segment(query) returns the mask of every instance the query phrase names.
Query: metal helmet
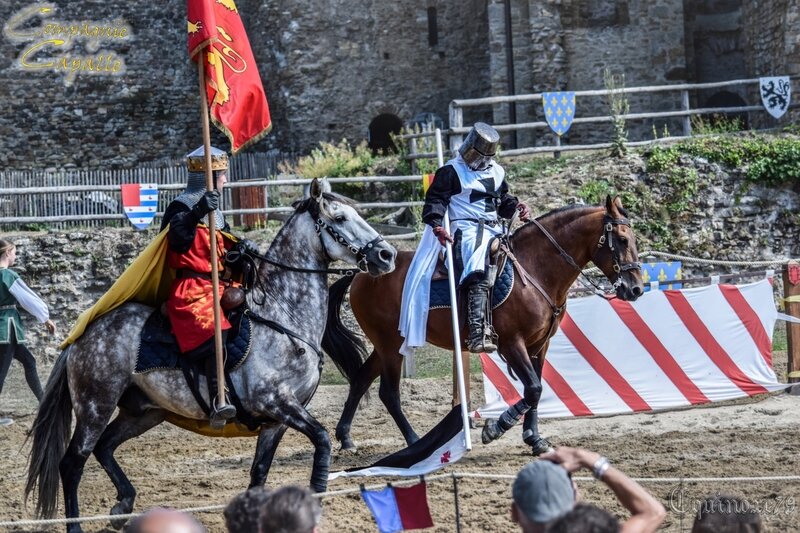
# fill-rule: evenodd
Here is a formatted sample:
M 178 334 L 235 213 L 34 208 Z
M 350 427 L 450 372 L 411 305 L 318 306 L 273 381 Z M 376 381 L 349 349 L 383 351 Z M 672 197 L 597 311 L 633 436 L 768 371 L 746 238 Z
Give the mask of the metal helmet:
M 461 156 L 470 168 L 474 170 L 482 170 L 488 167 L 498 148 L 500 137 L 498 132 L 491 126 L 485 123 L 479 122 L 473 126 L 459 150 Z
M 186 190 L 174 199 L 190 208 L 197 204 L 206 191 L 205 158 L 204 146 L 200 146 L 199 148 L 186 155 L 187 162 L 188 176 Z M 219 173 L 228 170 L 228 157 L 226 152 L 211 146 L 211 168 L 213 172 L 215 184 Z M 225 225 L 224 217 L 221 210 L 215 210 L 216 229 L 222 229 Z

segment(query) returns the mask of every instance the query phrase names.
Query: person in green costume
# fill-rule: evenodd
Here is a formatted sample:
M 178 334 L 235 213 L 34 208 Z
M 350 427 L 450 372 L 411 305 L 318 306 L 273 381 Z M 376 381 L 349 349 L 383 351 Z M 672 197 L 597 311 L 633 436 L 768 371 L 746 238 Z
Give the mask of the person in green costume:
M 16 246 L 8 240 L 0 239 L 0 393 L 11 363 L 12 358 L 18 360 L 23 366 L 27 383 L 39 401 L 44 393 L 36 369 L 36 362 L 34 357 L 25 345 L 25 333 L 18 309 L 19 305 L 45 325 L 50 334 L 55 334 L 56 328 L 49 316 L 49 309 L 43 300 L 23 282 L 19 274 L 11 269 L 16 259 Z M 0 426 L 6 426 L 13 423 L 13 419 L 0 417 Z

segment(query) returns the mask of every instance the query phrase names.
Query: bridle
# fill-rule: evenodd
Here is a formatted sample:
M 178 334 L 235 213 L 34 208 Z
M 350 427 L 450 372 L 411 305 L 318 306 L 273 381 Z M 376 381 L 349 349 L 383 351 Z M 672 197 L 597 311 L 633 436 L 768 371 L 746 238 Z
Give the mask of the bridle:
M 604 247 L 608 247 L 612 257 L 612 268 L 616 275 L 614 280 L 608 279 L 612 282 L 612 287 L 615 291 L 621 284 L 622 280 L 621 274 L 626 271 L 640 269 L 641 267 L 641 262 L 621 262 L 619 248 L 614 245 L 613 231 L 614 227 L 622 225 L 630 227 L 630 222 L 628 218 L 615 218 L 606 213 L 603 219 L 603 232 L 600 237 L 595 251 L 592 257 L 592 261 L 597 264 L 595 259 L 597 255 Z M 532 218 L 531 222 L 538 227 L 540 231 L 544 234 L 557 250 L 562 258 L 573 268 L 583 275 L 583 272 L 581 268 L 575 261 L 563 248 L 538 220 Z M 601 287 L 591 279 L 584 276 L 595 289 L 602 291 Z
M 337 230 L 322 218 L 319 201 L 311 199 L 305 209 L 298 208 L 298 214 L 306 209 L 314 220 L 314 228 L 319 238 L 326 257 L 330 262 L 334 260 L 328 253 L 323 237 L 322 230 L 326 231 L 337 243 L 349 249 L 356 257 L 357 269 L 347 268 L 312 269 L 287 265 L 283 263 L 269 258 L 264 255 L 252 253 L 257 258 L 274 266 L 287 270 L 305 273 L 322 273 L 342 275 L 351 277 L 360 272 L 368 272 L 367 254 L 384 239 L 380 234 L 376 237 L 361 247 L 357 247 L 351 243 Z
M 598 252 L 607 244 L 612 257 L 612 268 L 616 275 L 616 279 L 612 280 L 612 287 L 615 291 L 621 285 L 622 281 L 621 274 L 627 271 L 641 269 L 641 262 L 621 262 L 619 249 L 614 244 L 614 236 L 613 227 L 622 225 L 630 227 L 630 221 L 626 218 L 614 218 L 606 213 L 603 220 L 604 230 L 597 245 L 597 249 L 592 257 L 592 261 L 596 264 L 595 258 Z

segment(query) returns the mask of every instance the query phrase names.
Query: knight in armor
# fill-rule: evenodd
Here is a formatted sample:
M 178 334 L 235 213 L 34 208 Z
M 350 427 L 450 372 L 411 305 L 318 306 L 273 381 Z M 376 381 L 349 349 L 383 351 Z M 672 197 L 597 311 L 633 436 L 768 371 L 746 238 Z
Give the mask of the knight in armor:
M 210 237 L 207 215 L 213 210 L 215 214 L 215 228 L 220 274 L 224 269 L 224 257 L 227 252 L 234 249 L 258 252 L 252 241 L 237 239 L 228 232 L 229 228 L 219 207 L 221 191 L 227 181 L 228 157 L 224 151 L 212 147 L 211 162 L 215 190 L 208 191 L 206 185 L 205 152 L 203 146 L 187 155 L 188 178 L 187 187 L 165 210 L 161 230 L 169 227 L 167 237 L 168 242 L 167 265 L 177 272 L 166 305 L 166 310 L 180 350 L 184 355 L 204 360 L 211 402 L 211 425 L 219 424 L 236 416 L 236 408 L 229 403 L 220 407 L 215 405 L 217 381 L 215 358 L 213 295 Z M 239 289 L 220 282 L 220 298 L 224 301 Z M 231 325 L 223 312 L 220 317 L 224 340 Z
M 487 320 L 490 312 L 489 292 L 493 280 L 489 279 L 489 250 L 492 239 L 502 234 L 499 217 L 509 219 L 519 210 L 521 220 L 527 221 L 530 215 L 528 207 L 509 193 L 504 170 L 494 159 L 500 139 L 498 132 L 487 124 L 479 122 L 474 125 L 453 159 L 437 170 L 433 183 L 427 192 L 422 214 L 423 221 L 432 227 L 433 233 L 443 247 L 446 241 L 453 243 L 455 268 L 462 269 L 459 286 L 467 298 L 468 349 L 474 353 L 489 352 L 497 350 L 495 332 Z M 443 220 L 446 210 L 449 214 L 450 228 L 443 227 Z

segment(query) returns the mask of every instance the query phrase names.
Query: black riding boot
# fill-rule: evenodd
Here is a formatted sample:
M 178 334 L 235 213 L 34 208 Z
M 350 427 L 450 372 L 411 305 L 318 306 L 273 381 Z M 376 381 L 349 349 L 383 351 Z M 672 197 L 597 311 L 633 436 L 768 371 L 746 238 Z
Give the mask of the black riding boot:
M 468 320 L 469 338 L 467 344 L 469 351 L 473 353 L 492 352 L 497 350 L 493 328 L 486 320 L 489 305 L 488 298 L 488 292 L 489 288 L 484 282 L 478 282 L 469 286 L 468 291 Z
M 226 404 L 221 407 L 217 406 L 218 388 L 218 383 L 216 367 L 216 360 L 213 354 L 205 358 L 205 367 L 208 385 L 210 414 L 209 420 L 212 427 L 216 429 L 221 429 L 227 421 L 235 417 L 237 413 L 235 407 L 226 401 Z

